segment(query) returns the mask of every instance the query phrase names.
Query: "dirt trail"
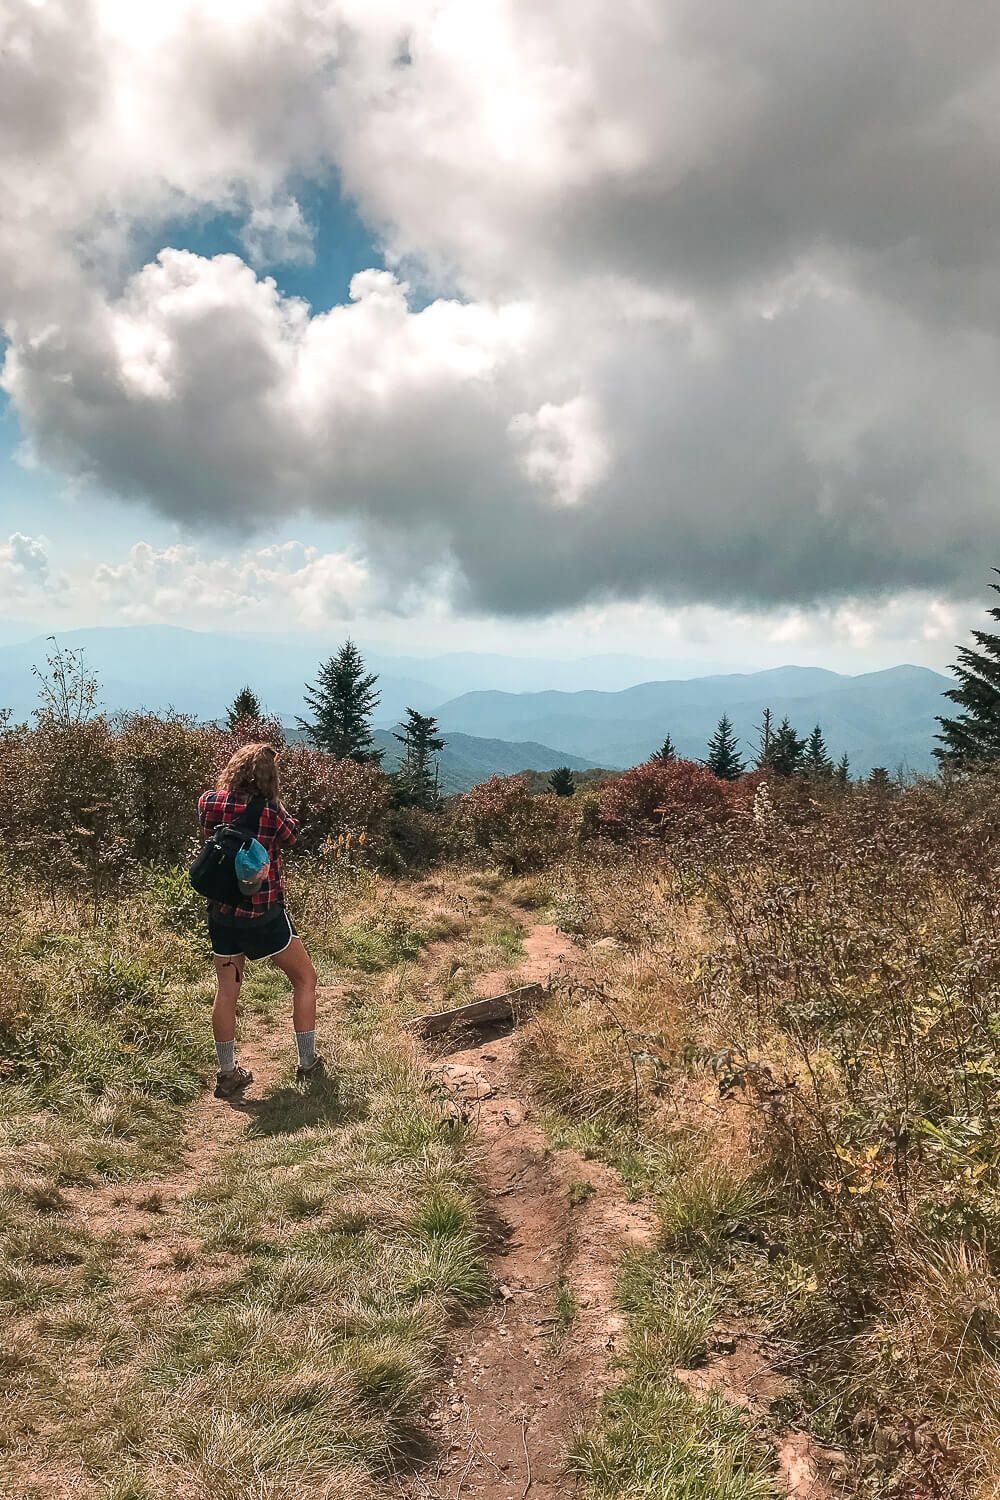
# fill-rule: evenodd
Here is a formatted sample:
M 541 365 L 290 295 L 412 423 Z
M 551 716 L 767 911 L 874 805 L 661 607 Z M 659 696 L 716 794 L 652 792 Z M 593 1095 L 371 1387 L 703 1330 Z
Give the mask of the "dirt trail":
M 216 1100 L 210 1088 L 198 1095 L 186 1115 L 182 1150 L 172 1170 L 160 1179 L 132 1183 L 68 1188 L 63 1191 L 84 1227 L 95 1236 L 118 1236 L 130 1247 L 130 1287 L 145 1294 L 154 1286 L 161 1299 L 180 1300 L 193 1277 L 201 1281 L 230 1266 L 234 1257 L 222 1251 L 207 1256 L 200 1240 L 186 1232 L 182 1201 L 200 1184 L 211 1178 L 221 1157 L 246 1136 L 261 1107 L 264 1087 L 293 1047 L 290 999 L 288 1013 L 245 1028 L 237 1049 L 239 1063 L 255 1075 L 246 1097 L 227 1101 Z M 342 985 L 320 987 L 317 995 L 320 1035 L 324 1014 L 331 1013 L 343 995 Z
M 442 1500 L 509 1500 L 530 1494 L 538 1500 L 571 1495 L 576 1486 L 566 1467 L 567 1447 L 609 1382 L 609 1357 L 622 1326 L 613 1311 L 612 1276 L 625 1247 L 648 1240 L 653 1224 L 648 1209 L 628 1204 L 616 1173 L 571 1151 L 550 1151 L 519 1078 L 514 1035 L 492 1035 L 445 1058 L 432 1070 L 476 1127 L 497 1297 L 489 1316 L 455 1336 L 453 1373 L 432 1417 L 440 1435 L 439 1463 L 408 1481 L 407 1493 Z M 540 926 L 527 935 L 519 982 L 543 982 L 567 964 L 576 950 L 555 928 Z M 476 988 L 488 994 L 497 976 L 483 975 Z M 567 1292 L 576 1300 L 570 1317 Z
M 496 1295 L 491 1313 L 454 1336 L 452 1374 L 430 1418 L 438 1433 L 437 1462 L 404 1482 L 403 1494 L 423 1500 L 558 1500 L 578 1492 L 566 1460 L 570 1443 L 592 1415 L 610 1380 L 611 1359 L 625 1324 L 614 1308 L 613 1285 L 616 1268 L 626 1248 L 651 1242 L 656 1220 L 648 1205 L 628 1203 L 616 1172 L 575 1152 L 549 1149 L 520 1073 L 517 1050 L 525 1042 L 507 1027 L 478 1032 L 473 1042 L 432 1064 L 430 1075 L 447 1089 L 457 1110 L 476 1125 L 480 1179 Z M 791 1500 L 831 1500 L 835 1492 L 826 1476 L 836 1455 L 823 1451 L 804 1432 L 774 1432 L 769 1418 L 771 1402 L 788 1391 L 789 1384 L 747 1328 L 716 1330 L 718 1351 L 701 1369 L 674 1373 L 694 1390 L 714 1390 L 745 1409 L 774 1444 L 782 1487 Z M 572 969 L 581 951 L 553 927 L 541 925 L 528 932 L 516 983 L 547 983 Z M 480 976 L 477 994 L 501 992 L 512 980 L 510 971 Z M 573 1297 L 572 1317 L 561 1316 L 567 1293 Z

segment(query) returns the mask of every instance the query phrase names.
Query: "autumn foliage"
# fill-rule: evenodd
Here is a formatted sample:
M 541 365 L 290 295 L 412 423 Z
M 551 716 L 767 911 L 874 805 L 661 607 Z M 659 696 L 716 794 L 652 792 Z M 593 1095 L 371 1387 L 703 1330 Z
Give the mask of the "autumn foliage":
M 457 848 L 486 855 L 513 873 L 520 873 L 541 867 L 563 853 L 571 839 L 575 819 L 571 802 L 553 795 L 533 796 L 524 777 L 515 775 L 493 777 L 456 800 L 453 812 L 453 825 Z
M 735 782 L 722 780 L 694 761 L 676 760 L 671 762 L 650 761 L 605 784 L 601 793 L 600 810 L 602 827 L 606 832 L 622 836 L 657 829 L 691 831 L 724 823 L 737 809 L 748 805 L 760 779 L 759 775 L 746 776 Z

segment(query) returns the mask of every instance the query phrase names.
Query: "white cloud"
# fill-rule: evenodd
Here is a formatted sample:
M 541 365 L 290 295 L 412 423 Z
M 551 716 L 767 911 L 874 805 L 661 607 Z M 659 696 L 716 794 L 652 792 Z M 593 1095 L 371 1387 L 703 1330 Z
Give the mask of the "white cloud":
M 293 264 L 306 265 L 312 264 L 315 258 L 313 234 L 305 220 L 299 203 L 292 198 L 254 205 L 244 226 L 241 237 L 251 262 L 259 266 L 273 266 Z
M 14 531 L 5 542 L 0 542 L 0 595 L 7 607 L 28 608 L 41 604 L 60 604 L 66 586 L 64 579 L 51 571 L 47 539 L 43 537 L 33 537 Z
M 448 577 L 464 606 L 523 615 L 624 597 L 771 609 L 918 589 L 944 600 L 974 588 L 998 536 L 1000 326 L 1000 115 L 1000 12 L 888 1 L 820 0 L 806 8 L 772 0 L 623 0 L 610 27 L 606 0 L 245 0 L 188 0 L 153 8 L 110 0 L 13 0 L 0 19 L 0 318 L 10 342 L 3 381 L 39 460 L 193 526 L 265 528 L 291 511 L 345 517 L 363 531 L 371 565 L 402 596 L 417 578 Z M 316 315 L 232 255 L 209 260 L 171 250 L 129 277 L 133 238 L 182 215 L 239 214 L 248 255 L 258 266 L 307 260 L 313 249 L 299 195 L 337 172 L 399 273 L 358 269 L 350 303 Z M 842 627 L 868 639 L 865 608 Z
M 319 627 L 329 623 L 348 621 L 374 602 L 371 581 L 364 561 L 346 553 L 322 553 L 296 542 L 246 552 L 234 558 L 223 555 L 207 557 L 194 548 L 180 545 L 157 550 L 146 542 L 134 545 L 123 563 L 99 565 L 92 577 L 97 596 L 115 611 L 115 617 L 134 622 L 165 621 L 223 627 L 226 622 L 268 630 Z

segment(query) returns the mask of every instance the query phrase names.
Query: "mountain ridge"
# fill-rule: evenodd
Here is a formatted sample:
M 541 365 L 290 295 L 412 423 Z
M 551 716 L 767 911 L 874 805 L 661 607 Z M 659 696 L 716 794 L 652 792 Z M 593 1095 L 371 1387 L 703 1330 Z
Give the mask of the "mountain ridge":
M 501 739 L 514 737 L 564 745 L 608 768 L 620 768 L 648 758 L 669 732 L 680 755 L 700 759 L 722 712 L 729 715 L 745 752 L 755 744 L 763 707 L 770 707 L 777 722 L 787 715 L 803 735 L 819 722 L 832 755 L 847 753 L 856 772 L 868 773 L 876 764 L 921 771 L 931 769 L 936 715 L 946 707 L 942 694 L 952 684 L 948 677 L 912 663 L 854 676 L 812 668 L 779 668 L 760 673 L 644 684 L 618 692 L 507 694 L 486 691 L 465 695 L 439 706 L 437 714 L 443 732 L 468 732 Z
M 953 679 L 909 663 L 855 675 L 792 664 L 760 671 L 649 679 L 619 687 L 511 689 L 483 686 L 456 695 L 407 671 L 417 663 L 439 682 L 467 677 L 479 659 L 475 653 L 448 653 L 439 658 L 396 657 L 364 652 L 383 692 L 375 728 L 390 731 L 408 707 L 435 714 L 446 734 L 519 747 L 519 754 L 555 756 L 560 764 L 619 769 L 646 759 L 670 733 L 680 754 L 700 760 L 721 713 L 729 713 L 748 759 L 765 704 L 779 720 L 786 714 L 804 735 L 819 721 L 832 754 L 847 753 L 857 774 L 879 765 L 931 770 L 936 715 L 948 707 L 942 695 Z M 141 707 L 160 712 L 170 707 L 206 719 L 217 719 L 244 683 L 253 686 L 267 711 L 290 725 L 303 713 L 302 690 L 315 676 L 324 648 L 302 637 L 196 631 L 173 625 L 93 626 L 59 633 L 62 645 L 85 647 L 88 661 L 101 679 L 101 700 L 112 714 Z M 0 645 L 0 706 L 23 720 L 37 704 L 37 686 L 30 673 L 50 649 L 44 636 Z M 505 680 L 530 681 L 537 670 L 583 671 L 589 661 L 635 665 L 640 658 L 587 658 L 556 664 L 485 654 L 483 670 Z M 510 764 L 510 752 L 495 748 L 494 768 Z M 471 765 L 482 765 L 483 750 L 469 746 Z M 516 769 L 552 769 L 552 760 Z

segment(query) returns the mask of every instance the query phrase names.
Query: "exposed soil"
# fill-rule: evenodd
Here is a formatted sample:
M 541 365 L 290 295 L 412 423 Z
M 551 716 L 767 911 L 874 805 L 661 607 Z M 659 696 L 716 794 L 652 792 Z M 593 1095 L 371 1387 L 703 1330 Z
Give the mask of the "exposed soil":
M 518 1076 L 514 1035 L 493 1030 L 432 1068 L 432 1075 L 446 1086 L 456 1108 L 477 1125 L 480 1176 L 496 1294 L 491 1313 L 455 1336 L 452 1375 L 431 1418 L 440 1434 L 438 1463 L 407 1481 L 408 1493 L 445 1500 L 471 1496 L 500 1500 L 531 1494 L 540 1500 L 573 1494 L 575 1484 L 567 1468 L 567 1448 L 609 1383 L 609 1357 L 623 1326 L 613 1309 L 612 1276 L 624 1248 L 650 1238 L 653 1221 L 648 1209 L 628 1203 L 616 1173 L 569 1150 L 551 1151 Z M 527 935 L 519 983 L 544 982 L 573 960 L 573 945 L 553 928 L 541 926 Z M 476 987 L 483 994 L 508 976 L 484 975 Z
M 518 1067 L 518 1045 L 510 1025 L 495 1025 L 468 1036 L 430 1068 L 430 1076 L 447 1089 L 456 1111 L 476 1125 L 484 1222 L 490 1245 L 495 1298 L 489 1314 L 455 1334 L 450 1377 L 430 1417 L 438 1436 L 436 1461 L 403 1483 L 403 1493 L 426 1500 L 527 1500 L 556 1500 L 577 1492 L 567 1455 L 574 1436 L 583 1429 L 610 1382 L 612 1357 L 625 1327 L 612 1297 L 615 1269 L 625 1248 L 652 1241 L 656 1221 L 648 1206 L 629 1203 L 617 1173 L 572 1151 L 549 1148 Z M 792 1385 L 747 1329 L 718 1330 L 719 1353 L 700 1369 L 674 1373 L 697 1391 L 716 1390 L 748 1411 L 773 1438 L 783 1486 L 792 1500 L 832 1500 L 831 1459 L 804 1432 L 773 1432 L 770 1405 Z M 525 960 L 516 969 L 516 983 L 548 983 L 573 969 L 581 951 L 554 927 L 536 926 L 524 939 Z M 480 996 L 507 989 L 513 976 L 506 971 L 480 976 L 475 989 Z M 573 1297 L 573 1315 L 568 1319 L 560 1295 Z
M 788 1430 L 774 1433 L 770 1413 L 771 1404 L 791 1391 L 793 1382 L 781 1372 L 783 1362 L 775 1350 L 769 1350 L 747 1329 L 735 1326 L 716 1333 L 716 1344 L 721 1350 L 697 1369 L 675 1371 L 675 1376 L 697 1392 L 715 1391 L 747 1411 L 765 1431 L 771 1431 L 782 1481 L 791 1500 L 832 1500 L 836 1492 L 831 1482 L 831 1472 L 839 1455 L 823 1449 L 805 1433 Z

